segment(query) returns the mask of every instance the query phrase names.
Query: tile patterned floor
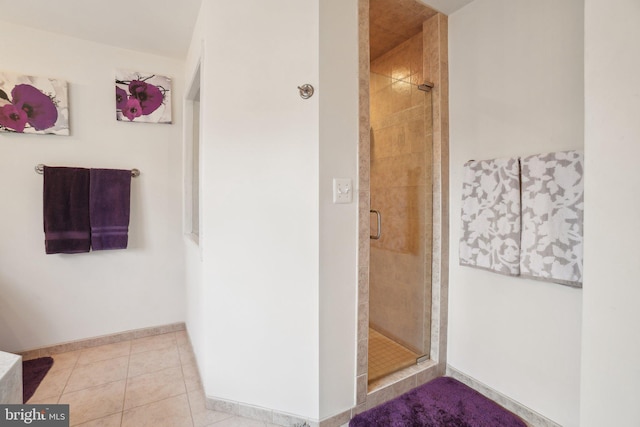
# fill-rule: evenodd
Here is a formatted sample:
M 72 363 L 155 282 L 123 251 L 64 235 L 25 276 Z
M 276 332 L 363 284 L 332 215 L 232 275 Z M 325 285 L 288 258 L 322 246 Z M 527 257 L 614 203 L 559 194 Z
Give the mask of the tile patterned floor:
M 206 409 L 205 397 L 197 369 L 194 356 L 185 332 L 181 331 L 54 355 L 54 364 L 28 403 L 35 404 L 65 403 L 70 405 L 70 425 L 82 427 L 249 427 L 276 427 L 270 424 Z
M 420 355 L 415 353 L 373 329 L 369 328 L 368 367 L 368 380 L 369 384 L 383 377 L 406 367 L 417 364 L 417 359 Z

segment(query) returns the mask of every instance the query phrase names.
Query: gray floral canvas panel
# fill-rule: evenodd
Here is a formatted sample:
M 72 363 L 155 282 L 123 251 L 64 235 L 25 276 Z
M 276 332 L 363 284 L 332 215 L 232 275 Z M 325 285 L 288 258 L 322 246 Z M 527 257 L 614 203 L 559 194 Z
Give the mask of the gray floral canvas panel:
M 519 257 L 520 251 L 520 192 L 519 163 L 518 158 L 469 161 L 464 166 L 462 205 L 462 233 L 459 250 L 460 264 L 481 268 L 508 275 L 519 275 L 520 269 Z
M 584 198 L 583 175 L 584 156 L 582 151 L 568 151 L 530 156 L 521 160 L 522 166 L 522 231 L 520 265 L 521 275 L 578 287 L 582 287 L 583 259 L 583 230 Z

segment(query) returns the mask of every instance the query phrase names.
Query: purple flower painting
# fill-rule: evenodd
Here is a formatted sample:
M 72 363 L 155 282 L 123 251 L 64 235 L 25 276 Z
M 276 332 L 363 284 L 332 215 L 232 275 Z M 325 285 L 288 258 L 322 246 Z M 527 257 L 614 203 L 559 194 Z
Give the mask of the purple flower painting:
M 117 120 L 122 121 L 152 123 L 171 123 L 171 78 L 150 73 L 118 71 L 115 82 L 116 112 Z
M 44 134 L 69 135 L 68 116 L 69 116 L 68 105 L 67 83 L 65 81 L 41 77 L 18 75 L 6 73 L 0 73 L 0 131 L 6 132 Z

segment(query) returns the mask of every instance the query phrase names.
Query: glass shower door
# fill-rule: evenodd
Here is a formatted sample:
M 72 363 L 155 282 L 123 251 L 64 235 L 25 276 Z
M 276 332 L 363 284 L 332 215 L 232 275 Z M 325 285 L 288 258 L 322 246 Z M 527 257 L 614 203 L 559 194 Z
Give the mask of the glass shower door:
M 416 84 L 377 73 L 371 73 L 371 173 L 370 177 L 371 207 L 371 235 L 380 234 L 379 238 L 370 240 L 369 384 L 395 371 L 416 363 L 417 359 L 429 353 L 430 342 L 432 208 L 432 116 L 431 93 L 420 90 Z

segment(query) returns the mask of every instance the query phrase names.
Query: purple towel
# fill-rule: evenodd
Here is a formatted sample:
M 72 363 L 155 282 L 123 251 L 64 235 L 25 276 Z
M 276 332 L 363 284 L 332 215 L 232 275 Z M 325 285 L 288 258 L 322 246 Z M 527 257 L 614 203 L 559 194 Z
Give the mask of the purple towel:
M 93 250 L 126 249 L 128 242 L 128 228 L 130 216 L 130 199 L 131 171 L 127 170 L 101 169 L 90 169 L 90 190 L 89 203 L 91 230 L 91 242 Z
M 89 195 L 89 170 L 81 168 L 51 167 L 44 167 L 43 202 L 43 218 L 45 237 L 45 249 L 47 254 L 89 252 L 90 248 Z

